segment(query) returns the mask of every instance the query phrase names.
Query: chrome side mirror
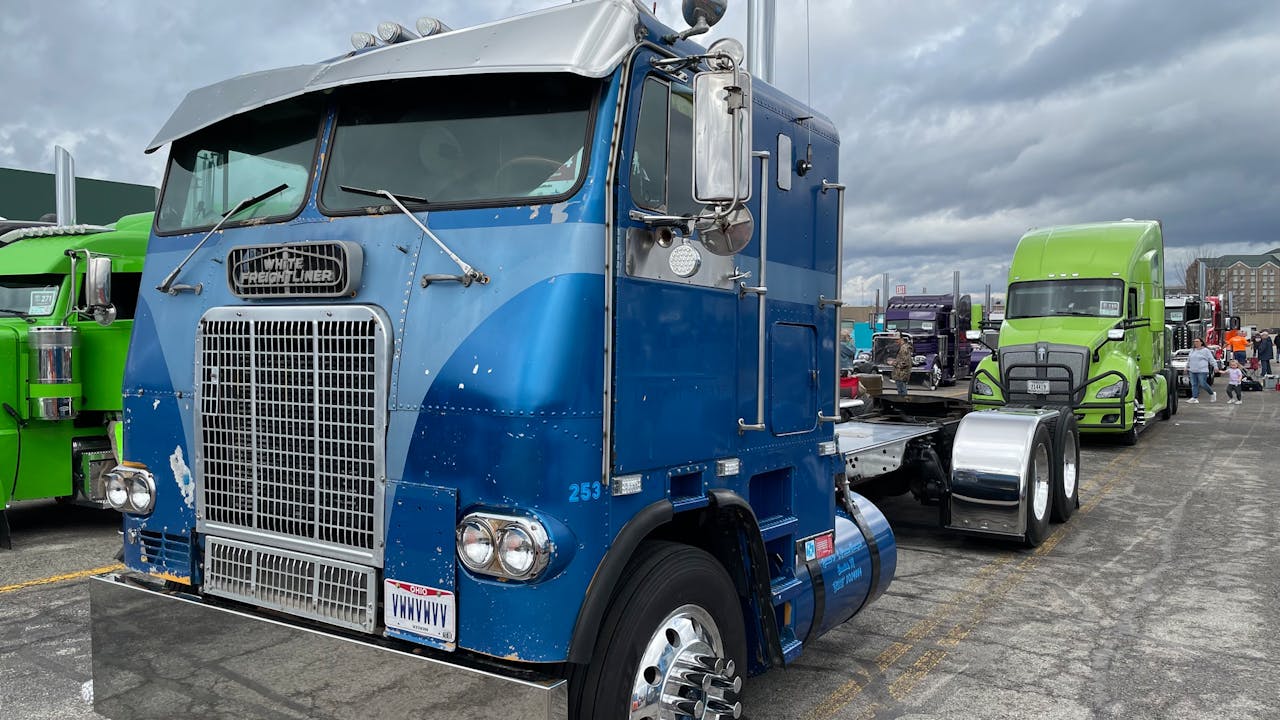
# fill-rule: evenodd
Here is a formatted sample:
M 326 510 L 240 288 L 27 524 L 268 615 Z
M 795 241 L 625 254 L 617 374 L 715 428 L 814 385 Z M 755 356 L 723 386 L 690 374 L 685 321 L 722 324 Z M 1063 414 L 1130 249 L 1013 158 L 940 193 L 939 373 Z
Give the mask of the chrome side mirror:
M 707 250 L 716 255 L 725 256 L 735 255 L 747 246 L 754 234 L 754 220 L 748 208 L 744 206 L 722 216 L 717 214 L 697 216 L 694 227 L 698 232 L 698 237 Z
M 1125 330 L 1121 328 L 1112 328 L 1107 331 L 1107 340 L 1112 341 L 1122 341 L 1125 337 Z
M 752 135 L 751 76 L 743 70 L 735 69 L 701 72 L 694 77 L 693 193 L 695 201 L 705 204 L 723 206 L 727 215 L 751 198 L 751 139 Z
M 966 339 L 970 341 L 980 341 L 982 338 L 982 333 L 977 330 L 966 330 L 965 335 Z
M 111 259 L 106 257 L 89 257 L 85 275 L 86 306 L 88 311 L 99 325 L 106 326 L 112 324 L 116 318 L 116 310 L 111 303 L 111 288 L 112 266 Z

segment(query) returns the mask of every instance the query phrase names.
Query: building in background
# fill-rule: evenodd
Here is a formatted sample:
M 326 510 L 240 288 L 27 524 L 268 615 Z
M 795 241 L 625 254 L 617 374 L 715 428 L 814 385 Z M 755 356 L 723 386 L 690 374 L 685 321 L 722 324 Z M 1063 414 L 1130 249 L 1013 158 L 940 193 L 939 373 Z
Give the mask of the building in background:
M 76 207 L 76 223 L 101 225 L 114 222 L 125 214 L 153 211 L 156 205 L 158 189 L 152 186 L 77 177 L 75 181 Z M 0 217 L 12 220 L 40 220 L 44 215 L 55 213 L 55 189 L 54 174 L 48 173 L 0 167 Z
M 1230 295 L 1237 313 L 1252 312 L 1280 312 L 1280 247 L 1267 253 L 1252 255 L 1233 254 L 1210 258 L 1197 258 L 1186 269 L 1186 284 L 1188 293 L 1209 295 Z M 1204 289 L 1200 288 L 1200 265 L 1204 266 Z

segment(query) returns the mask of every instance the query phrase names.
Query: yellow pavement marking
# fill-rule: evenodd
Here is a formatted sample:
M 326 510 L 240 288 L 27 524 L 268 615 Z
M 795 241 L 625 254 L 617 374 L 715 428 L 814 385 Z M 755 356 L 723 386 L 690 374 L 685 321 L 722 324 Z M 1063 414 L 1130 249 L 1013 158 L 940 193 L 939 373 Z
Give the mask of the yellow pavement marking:
M 124 565 L 118 564 L 111 565 L 69 573 L 61 574 L 4 586 L 0 586 L 0 594 L 16 591 L 31 587 L 52 584 L 84 578 L 89 576 L 123 569 Z
M 878 673 L 881 677 L 900 659 L 911 651 L 917 643 L 926 638 L 958 609 L 964 600 L 988 591 L 987 597 L 973 610 L 968 621 L 953 626 L 936 644 L 945 650 L 928 650 L 900 677 L 890 684 L 889 693 L 896 701 L 906 696 L 918 682 L 928 675 L 947 654 L 948 650 L 957 646 L 987 614 L 978 610 L 1005 595 L 1020 582 L 1023 576 L 1062 540 L 1070 523 L 1061 526 L 1015 568 L 1011 577 L 993 588 L 992 581 L 996 575 L 1018 555 L 1012 552 L 997 556 L 981 567 L 970 581 L 941 605 L 923 617 L 904 633 L 902 640 L 891 643 L 875 660 Z M 850 678 L 807 714 L 808 720 L 825 720 L 832 717 L 857 698 L 873 678 Z M 1117 474 L 1110 477 L 1096 493 L 1090 502 L 1083 504 L 1077 512 L 1082 513 L 1092 509 L 1122 475 Z M 1130 467 L 1145 453 L 1141 451 L 1134 455 L 1117 455 L 1099 470 L 1094 478 L 1103 476 L 1122 460 L 1131 460 Z M 881 706 L 875 704 L 858 717 L 874 717 Z M 1099 483 L 1095 479 L 1088 488 L 1080 488 L 1088 494 Z

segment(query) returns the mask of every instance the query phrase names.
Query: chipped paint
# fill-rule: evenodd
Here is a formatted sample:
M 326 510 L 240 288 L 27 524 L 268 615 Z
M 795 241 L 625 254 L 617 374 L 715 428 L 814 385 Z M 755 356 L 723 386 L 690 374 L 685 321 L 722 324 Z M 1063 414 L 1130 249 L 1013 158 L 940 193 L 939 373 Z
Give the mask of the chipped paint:
M 459 383 L 458 385 L 458 389 L 465 389 L 465 384 L 463 383 Z
M 478 374 L 479 366 L 479 364 L 477 364 L 473 366 L 472 374 L 474 375 Z
M 532 211 L 529 220 L 533 220 L 537 218 L 539 214 L 541 206 L 535 205 L 532 207 Z
M 188 508 L 194 508 L 194 498 L 195 488 L 190 470 L 185 463 L 181 446 L 177 446 L 174 453 L 169 457 L 170 465 L 173 472 L 175 481 L 182 496 L 184 502 Z
M 159 398 L 156 398 L 153 402 L 152 407 L 153 411 L 157 409 L 160 403 L 160 402 Z
M 552 224 L 559 224 L 567 222 L 568 218 L 567 207 L 568 201 L 553 204 L 550 209 Z
M 149 570 L 148 574 L 153 577 L 189 586 L 192 584 L 190 578 L 177 575 L 170 573 L 153 570 Z

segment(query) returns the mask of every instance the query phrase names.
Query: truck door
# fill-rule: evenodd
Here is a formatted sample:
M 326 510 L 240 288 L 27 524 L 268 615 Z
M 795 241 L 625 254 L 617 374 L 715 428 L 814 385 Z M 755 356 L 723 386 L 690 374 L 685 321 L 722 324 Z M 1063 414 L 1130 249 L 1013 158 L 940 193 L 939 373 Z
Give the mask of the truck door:
M 739 307 L 755 304 L 740 301 L 736 292 L 735 257 L 716 255 L 676 226 L 634 219 L 635 215 L 687 215 L 700 209 L 692 199 L 692 90 L 682 79 L 652 69 L 648 51 L 641 51 L 632 66 L 615 189 L 613 368 L 613 472 L 632 473 L 683 465 L 729 455 L 738 438 L 737 353 L 740 329 Z

